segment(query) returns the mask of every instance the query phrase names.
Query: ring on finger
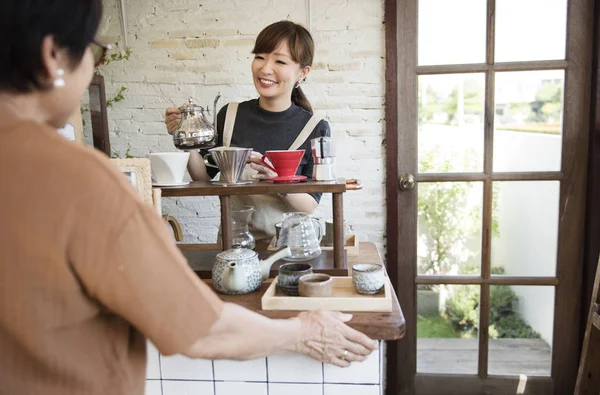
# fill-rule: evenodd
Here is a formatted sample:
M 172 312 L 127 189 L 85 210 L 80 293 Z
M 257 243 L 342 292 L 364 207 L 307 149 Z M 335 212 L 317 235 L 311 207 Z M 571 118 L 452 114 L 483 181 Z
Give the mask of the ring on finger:
M 344 352 L 342 356 L 339 358 L 342 360 L 346 360 L 348 354 L 348 350 L 344 350 Z

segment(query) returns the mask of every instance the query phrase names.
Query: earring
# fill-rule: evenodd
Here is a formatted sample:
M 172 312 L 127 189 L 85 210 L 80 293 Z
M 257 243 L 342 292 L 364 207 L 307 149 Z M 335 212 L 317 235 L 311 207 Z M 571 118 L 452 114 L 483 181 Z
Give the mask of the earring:
M 58 68 L 57 71 L 57 75 L 53 83 L 54 87 L 58 88 L 63 87 L 65 86 L 65 82 L 63 77 L 64 75 L 64 71 L 62 68 Z

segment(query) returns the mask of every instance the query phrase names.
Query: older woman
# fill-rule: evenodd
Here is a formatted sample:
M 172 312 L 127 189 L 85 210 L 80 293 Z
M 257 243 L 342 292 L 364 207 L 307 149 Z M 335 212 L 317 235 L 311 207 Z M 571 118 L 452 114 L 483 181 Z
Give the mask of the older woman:
M 299 352 L 343 367 L 354 361 L 363 361 L 377 343 L 344 324 L 352 316 L 338 313 L 309 312 L 287 320 L 271 320 L 236 305 L 222 302 L 189 268 L 158 215 L 140 200 L 126 179 L 101 154 L 63 139 L 56 131 L 73 112 L 90 81 L 94 66 L 102 60 L 104 47 L 94 40 L 101 13 L 101 0 L 26 0 L 0 2 L 0 29 L 3 39 L 0 51 L 0 179 L 4 183 L 0 197 L 0 351 L 0 392 L 8 394 L 142 394 L 144 386 L 146 336 L 165 354 L 180 353 L 190 357 L 205 358 L 249 359 L 287 351 Z

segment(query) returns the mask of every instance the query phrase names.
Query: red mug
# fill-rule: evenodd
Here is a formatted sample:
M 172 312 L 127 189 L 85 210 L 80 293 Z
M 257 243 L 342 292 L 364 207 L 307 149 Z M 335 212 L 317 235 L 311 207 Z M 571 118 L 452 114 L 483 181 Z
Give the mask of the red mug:
M 304 150 L 275 150 L 273 151 L 266 151 L 264 156 L 262 156 L 261 161 L 266 167 L 277 173 L 278 177 L 290 177 L 295 175 L 302 158 L 305 152 Z M 272 166 L 266 162 L 267 157 L 271 163 Z

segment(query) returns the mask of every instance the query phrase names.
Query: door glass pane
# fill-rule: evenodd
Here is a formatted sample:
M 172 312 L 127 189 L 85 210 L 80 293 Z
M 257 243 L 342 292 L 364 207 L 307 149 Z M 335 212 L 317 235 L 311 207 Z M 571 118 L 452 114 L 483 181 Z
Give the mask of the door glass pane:
M 494 182 L 493 187 L 492 218 L 493 217 L 491 252 L 492 274 L 515 276 L 555 276 L 557 247 L 559 202 L 559 192 L 560 185 L 558 181 L 519 181 L 517 182 Z
M 478 352 L 479 299 L 480 287 L 476 285 L 438 285 L 434 286 L 420 286 L 417 293 L 417 372 L 425 373 L 477 374 Z
M 451 75 L 427 75 L 419 77 L 418 114 L 419 122 L 418 145 L 419 172 L 436 173 L 463 172 L 483 172 L 483 143 L 484 101 L 485 79 L 484 74 L 453 74 Z
M 481 227 L 483 191 L 483 182 L 438 182 L 426 183 L 422 182 L 417 184 L 418 188 L 418 217 L 417 272 L 421 275 L 454 275 L 458 274 L 475 275 L 480 274 L 481 250 Z
M 445 0 L 419 0 L 418 5 L 418 65 L 425 65 L 484 63 L 486 52 L 486 1 L 478 0 L 463 0 L 456 2 Z
M 565 59 L 565 55 L 567 8 L 567 0 L 496 0 L 495 62 L 546 60 Z
M 560 70 L 551 70 L 547 71 L 505 72 L 496 74 L 495 93 L 495 120 L 493 170 L 497 172 L 520 171 L 560 171 L 561 161 L 564 71 Z
M 551 348 L 553 332 L 554 306 L 554 286 L 491 286 L 491 299 L 489 337 L 488 370 L 490 374 L 499 375 L 523 375 L 550 376 L 552 352 Z

